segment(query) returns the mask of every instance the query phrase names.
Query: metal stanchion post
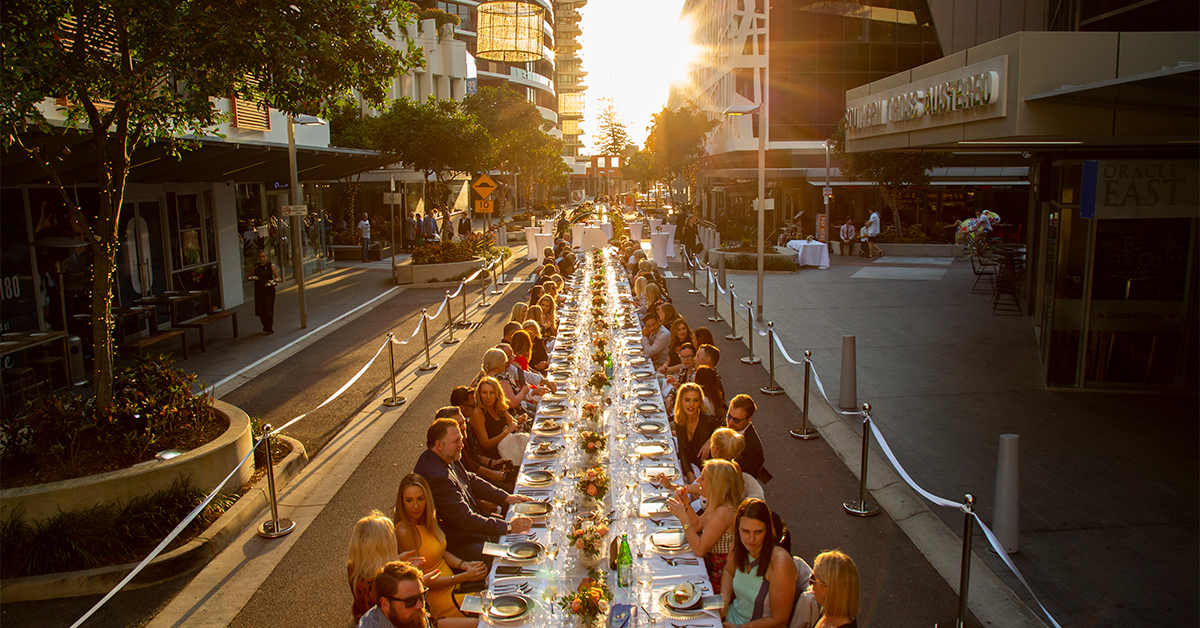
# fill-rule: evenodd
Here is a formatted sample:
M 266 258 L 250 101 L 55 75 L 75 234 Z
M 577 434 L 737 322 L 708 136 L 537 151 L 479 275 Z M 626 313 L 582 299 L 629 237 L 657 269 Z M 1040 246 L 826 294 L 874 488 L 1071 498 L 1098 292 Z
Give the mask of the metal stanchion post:
M 862 517 L 867 517 L 879 514 L 880 510 L 876 504 L 870 503 L 867 499 L 867 481 L 870 427 L 870 403 L 863 403 L 864 417 L 862 424 L 863 431 L 860 476 L 860 484 L 859 499 L 854 502 L 845 502 L 843 506 L 845 511 L 849 514 Z
M 273 463 L 270 452 L 270 438 L 273 427 L 267 423 L 263 428 L 263 439 L 266 450 L 268 487 L 269 491 L 269 502 L 271 513 L 271 520 L 263 522 L 259 528 L 258 535 L 268 539 L 278 538 L 288 534 L 294 530 L 295 522 L 286 518 L 280 519 L 278 514 L 277 497 L 273 469 Z
M 973 507 L 975 499 L 972 494 L 966 494 L 964 498 L 964 529 L 960 581 L 958 615 L 956 621 L 956 628 L 961 628 L 965 625 L 968 609 L 969 574 L 971 561 L 971 553 L 973 530 Z
M 736 328 L 736 309 L 735 311 L 736 298 L 732 283 L 730 285 L 729 293 L 730 305 L 730 315 L 729 322 L 731 330 L 730 333 L 725 336 L 726 339 L 735 341 L 743 339 L 741 335 L 737 333 Z
M 395 368 L 394 359 L 394 334 L 390 332 L 387 334 L 389 354 L 390 378 L 391 388 L 392 395 L 384 399 L 382 403 L 384 406 L 393 407 L 401 405 L 407 402 L 406 397 L 398 396 L 396 388 Z
M 431 362 L 429 343 L 427 309 L 423 308 L 421 312 L 421 323 L 424 340 L 426 363 L 418 368 L 421 371 L 430 371 L 439 367 Z
M 704 302 L 699 306 L 703 307 L 710 307 L 712 304 L 710 296 L 711 273 L 711 269 L 706 263 L 705 268 L 705 275 L 706 281 L 705 298 Z
M 502 253 L 500 256 L 500 279 L 498 285 L 504 286 L 508 283 L 505 278 L 505 263 L 506 259 Z
M 459 324 L 463 327 L 468 327 L 474 323 L 467 318 L 468 295 L 469 287 L 464 279 L 460 284 L 459 290 L 462 296 L 462 319 Z
M 719 295 L 719 290 L 714 292 L 711 304 L 712 310 L 712 315 L 707 320 L 711 322 L 723 322 L 724 320 L 721 316 L 718 310 L 719 300 L 718 293 Z M 732 290 L 732 284 L 730 284 L 730 290 Z
M 768 386 L 760 388 L 760 391 L 765 394 L 771 396 L 781 395 L 785 392 L 783 388 L 779 387 L 776 383 L 774 374 L 775 368 L 775 358 L 773 322 L 768 321 L 768 338 L 769 360 L 769 368 L 770 380 Z
M 499 295 L 503 294 L 503 290 L 499 289 L 499 284 L 497 280 L 497 276 L 494 263 L 491 269 L 493 290 L 492 288 L 490 294 L 495 295 Z
M 696 259 L 690 256 L 685 252 L 685 257 L 691 270 L 692 287 L 686 292 L 689 294 L 699 294 L 700 291 L 697 288 L 697 280 L 696 276 L 699 269 L 699 266 Z
M 489 307 L 493 304 L 487 300 L 487 287 L 488 273 L 485 271 L 481 273 L 481 301 L 477 306 L 481 308 L 485 307 Z
M 748 333 L 748 343 L 749 353 L 747 357 L 740 358 L 742 363 L 753 365 L 761 363 L 761 359 L 754 355 L 754 339 L 755 335 L 754 316 L 754 310 L 753 301 L 749 300 L 747 305 L 749 330 Z
M 446 313 L 447 317 L 446 328 L 449 336 L 442 342 L 447 345 L 459 343 L 459 339 L 456 339 L 454 335 L 454 324 L 451 309 L 450 291 L 447 290 L 445 300 L 447 312 Z
M 808 420 L 809 414 L 809 396 L 810 378 L 813 368 L 811 362 L 811 351 L 804 351 L 805 358 L 804 363 L 805 367 L 802 415 L 802 425 L 800 429 L 794 429 L 789 432 L 794 438 L 802 440 L 810 440 L 819 437 L 819 434 L 810 428 Z

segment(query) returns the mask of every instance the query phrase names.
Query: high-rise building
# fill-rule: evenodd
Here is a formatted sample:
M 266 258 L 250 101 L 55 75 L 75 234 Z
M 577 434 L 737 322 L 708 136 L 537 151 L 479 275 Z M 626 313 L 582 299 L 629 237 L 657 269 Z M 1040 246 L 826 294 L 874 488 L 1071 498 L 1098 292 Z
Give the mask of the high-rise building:
M 581 45 L 578 38 L 581 34 L 579 9 L 586 4 L 588 0 L 555 0 L 556 56 L 556 88 L 558 95 L 559 129 L 563 143 L 563 158 L 572 171 L 570 177 L 573 182 L 586 182 L 588 162 L 579 155 L 583 145 L 581 140 L 584 109 L 584 91 L 588 88 L 582 83 L 587 74 L 582 68 L 580 54 Z M 576 192 L 573 196 L 580 197 L 583 192 Z M 577 185 L 572 184 L 569 189 L 576 189 Z

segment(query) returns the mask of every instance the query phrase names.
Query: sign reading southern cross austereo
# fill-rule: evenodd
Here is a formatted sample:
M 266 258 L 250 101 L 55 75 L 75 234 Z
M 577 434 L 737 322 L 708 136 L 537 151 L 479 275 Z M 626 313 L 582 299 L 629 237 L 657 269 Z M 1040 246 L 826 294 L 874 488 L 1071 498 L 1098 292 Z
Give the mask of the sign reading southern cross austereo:
M 886 90 L 847 102 L 846 109 L 847 133 L 848 139 L 857 139 L 1006 116 L 1006 97 L 1008 73 L 1008 56 L 1004 55 L 970 65 L 902 86 Z

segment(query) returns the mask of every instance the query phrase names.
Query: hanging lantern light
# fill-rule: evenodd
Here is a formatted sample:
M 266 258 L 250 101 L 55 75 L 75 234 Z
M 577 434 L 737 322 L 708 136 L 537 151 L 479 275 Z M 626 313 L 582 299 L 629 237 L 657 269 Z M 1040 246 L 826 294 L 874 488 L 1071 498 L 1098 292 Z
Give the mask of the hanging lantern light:
M 541 7 L 528 2 L 511 0 L 500 0 L 479 4 L 477 11 L 477 56 L 484 59 L 506 62 L 528 62 L 543 58 L 543 11 Z
M 583 92 L 566 92 L 558 94 L 559 109 L 558 113 L 561 115 L 583 115 Z

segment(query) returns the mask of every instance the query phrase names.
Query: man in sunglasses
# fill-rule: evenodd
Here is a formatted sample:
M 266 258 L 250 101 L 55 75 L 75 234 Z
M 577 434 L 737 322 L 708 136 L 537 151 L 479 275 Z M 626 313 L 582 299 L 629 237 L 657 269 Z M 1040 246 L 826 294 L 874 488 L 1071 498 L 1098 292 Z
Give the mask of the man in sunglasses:
M 358 624 L 359 628 L 472 628 L 477 625 L 477 620 L 462 618 L 447 618 L 439 621 L 430 616 L 425 605 L 427 591 L 422 583 L 422 573 L 408 562 L 394 561 L 385 565 L 374 579 L 374 593 L 377 605 L 365 613 Z

